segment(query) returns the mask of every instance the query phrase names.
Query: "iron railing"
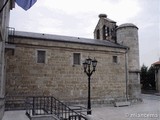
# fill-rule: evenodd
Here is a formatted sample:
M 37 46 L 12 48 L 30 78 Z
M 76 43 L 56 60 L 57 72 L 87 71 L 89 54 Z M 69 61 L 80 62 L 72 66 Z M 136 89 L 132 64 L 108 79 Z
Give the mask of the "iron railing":
M 34 97 L 27 97 L 26 102 L 26 114 L 30 119 L 32 116 L 41 115 L 55 115 L 58 119 L 63 120 L 87 120 L 86 115 L 79 111 L 78 112 L 73 109 L 72 109 L 63 103 L 61 102 L 57 99 L 51 96 L 38 96 Z

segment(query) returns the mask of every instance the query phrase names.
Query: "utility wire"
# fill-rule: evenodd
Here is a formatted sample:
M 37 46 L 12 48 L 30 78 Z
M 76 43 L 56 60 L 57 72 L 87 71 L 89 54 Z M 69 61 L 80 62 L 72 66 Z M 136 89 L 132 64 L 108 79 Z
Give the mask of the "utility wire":
M 4 4 L 0 10 L 0 14 L 2 12 L 4 8 L 7 4 L 9 0 L 6 0 L 5 4 Z

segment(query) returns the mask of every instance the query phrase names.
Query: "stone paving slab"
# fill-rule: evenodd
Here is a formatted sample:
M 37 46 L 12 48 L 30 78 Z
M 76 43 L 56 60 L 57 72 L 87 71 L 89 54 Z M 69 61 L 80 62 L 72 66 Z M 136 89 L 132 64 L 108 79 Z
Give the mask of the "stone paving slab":
M 2 120 L 29 120 L 29 118 L 25 115 L 25 111 L 6 111 L 4 114 L 4 116 Z

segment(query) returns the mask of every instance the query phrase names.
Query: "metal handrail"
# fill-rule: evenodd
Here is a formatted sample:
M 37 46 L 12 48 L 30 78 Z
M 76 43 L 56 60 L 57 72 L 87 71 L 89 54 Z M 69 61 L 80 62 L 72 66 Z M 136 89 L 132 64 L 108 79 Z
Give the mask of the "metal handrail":
M 32 116 L 41 115 L 55 115 L 61 120 L 87 120 L 86 115 L 81 112 L 78 112 L 73 109 L 72 109 L 57 99 L 52 96 L 31 96 L 26 98 L 26 114 L 30 119 Z

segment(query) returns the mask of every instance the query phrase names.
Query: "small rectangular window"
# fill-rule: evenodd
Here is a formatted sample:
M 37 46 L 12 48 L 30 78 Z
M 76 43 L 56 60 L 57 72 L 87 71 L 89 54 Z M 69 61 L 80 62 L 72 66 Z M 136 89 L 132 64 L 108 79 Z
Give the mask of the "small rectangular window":
M 73 53 L 73 64 L 76 65 L 80 65 L 80 53 Z
M 117 56 L 113 56 L 113 63 L 118 63 L 118 57 Z
M 46 51 L 42 50 L 37 50 L 37 63 L 45 63 L 46 55 Z

